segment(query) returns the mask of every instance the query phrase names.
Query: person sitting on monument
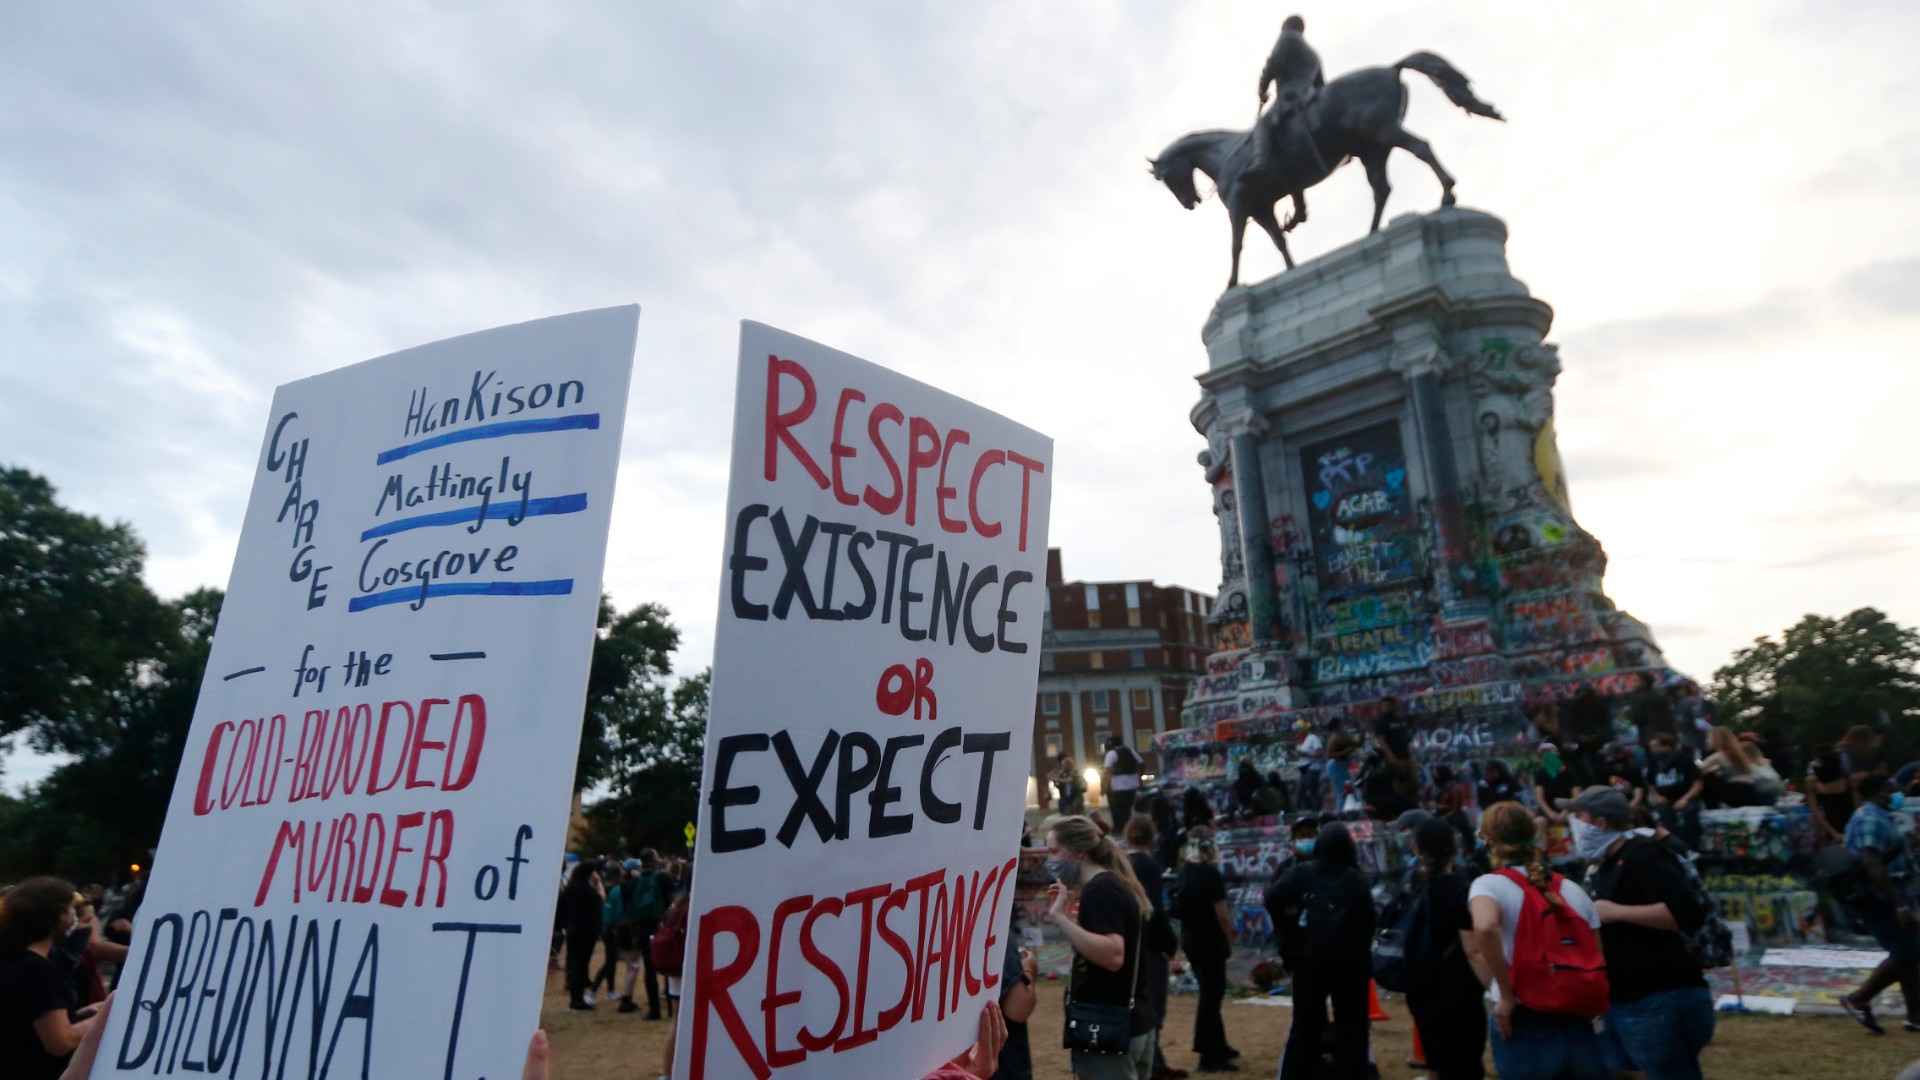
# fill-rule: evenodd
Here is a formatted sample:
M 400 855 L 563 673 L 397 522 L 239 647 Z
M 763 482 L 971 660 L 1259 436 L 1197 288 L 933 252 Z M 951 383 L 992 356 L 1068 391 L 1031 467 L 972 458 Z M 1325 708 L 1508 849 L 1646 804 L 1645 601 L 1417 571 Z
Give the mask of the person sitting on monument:
M 1257 95 L 1262 106 L 1267 105 L 1270 85 L 1277 98 L 1272 108 L 1257 120 L 1252 137 L 1254 152 L 1247 171 L 1251 174 L 1271 173 L 1276 147 L 1309 155 L 1315 171 L 1325 171 L 1325 164 L 1307 128 L 1304 113 L 1326 83 L 1318 55 L 1304 40 L 1304 19 L 1293 14 L 1284 21 L 1281 33 L 1262 71 Z M 1286 225 L 1289 229 L 1308 220 L 1303 191 L 1291 191 L 1294 210 Z

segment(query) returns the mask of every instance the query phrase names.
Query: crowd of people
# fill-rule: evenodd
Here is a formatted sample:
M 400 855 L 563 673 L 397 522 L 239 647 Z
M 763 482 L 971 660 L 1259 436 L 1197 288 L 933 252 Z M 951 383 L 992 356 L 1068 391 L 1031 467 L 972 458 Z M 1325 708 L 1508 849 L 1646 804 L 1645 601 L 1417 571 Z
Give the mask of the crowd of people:
M 0 895 L 0 1067 L 0 1075 L 28 1080 L 56 1080 L 97 1019 L 97 1014 L 108 993 L 101 968 L 112 969 L 126 955 L 143 888 L 138 882 L 124 890 L 109 890 L 95 884 L 82 891 L 61 878 L 40 875 L 17 883 Z
M 1920 793 L 1920 761 L 1893 770 L 1875 729 L 1855 726 L 1837 744 L 1792 750 L 1774 729 L 1742 733 L 1714 723 L 1711 708 L 1691 683 L 1661 690 L 1646 676 L 1632 696 L 1612 702 L 1589 691 L 1532 715 L 1534 766 L 1518 776 L 1506 760 L 1415 761 L 1413 724 L 1386 698 L 1365 731 L 1304 727 L 1287 740 L 1286 768 L 1261 769 L 1245 754 L 1227 784 L 1163 784 L 1125 798 L 1134 816 L 1114 819 L 1134 861 L 1124 868 L 1089 836 L 1116 829 L 1101 815 L 1060 817 L 1046 835 L 1055 891 L 1049 911 L 1075 949 L 1073 991 L 1120 1003 L 1118 973 L 1138 965 L 1156 972 L 1182 952 L 1198 990 L 1193 1051 L 1199 1072 L 1238 1070 L 1220 1012 L 1234 939 L 1227 888 L 1218 869 L 1217 830 L 1249 821 L 1286 821 L 1296 856 L 1264 890 L 1276 947 L 1292 981 L 1292 1022 L 1279 1076 L 1365 1076 L 1372 1067 L 1367 1017 L 1378 940 L 1405 941 L 1404 986 L 1432 1078 L 1484 1077 L 1488 1049 L 1500 1078 L 1601 1077 L 1632 1069 L 1652 1079 L 1701 1076 L 1699 1056 L 1714 1034 L 1714 1006 L 1704 972 L 1730 963 L 1732 935 L 1696 866 L 1703 810 L 1806 802 L 1825 853 L 1813 868 L 1842 922 L 1872 935 L 1888 957 L 1843 1005 L 1870 1032 L 1884 1032 L 1873 1000 L 1895 984 L 1910 1007 L 1904 1030 L 1920 1034 L 1920 882 L 1907 829 L 1896 816 L 1910 787 Z M 1180 1076 L 1154 1040 L 1165 1006 L 1145 1003 L 1123 1056 L 1074 1055 L 1077 1076 L 1145 1080 Z M 1351 819 L 1383 823 L 1415 867 L 1382 910 L 1348 827 Z M 1106 945 L 1066 914 L 1064 897 L 1109 873 L 1116 882 L 1092 889 L 1095 924 L 1113 936 Z M 1064 811 L 1085 809 L 1084 781 L 1066 761 L 1049 773 Z M 1127 896 L 1147 906 L 1137 961 Z M 1106 767 L 1139 760 L 1116 739 L 1107 746 Z M 1164 908 L 1179 927 L 1156 935 L 1150 924 Z M 1557 945 L 1527 926 L 1564 929 Z

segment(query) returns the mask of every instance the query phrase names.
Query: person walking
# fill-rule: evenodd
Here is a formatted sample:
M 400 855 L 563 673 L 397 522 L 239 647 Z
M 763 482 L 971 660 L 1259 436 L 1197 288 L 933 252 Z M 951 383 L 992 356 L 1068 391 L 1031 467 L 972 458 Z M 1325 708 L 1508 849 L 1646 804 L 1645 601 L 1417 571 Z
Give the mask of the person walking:
M 1715 1026 L 1714 1002 L 1698 963 L 1683 936 L 1699 929 L 1708 916 L 1677 856 L 1650 838 L 1631 835 L 1629 802 L 1615 788 L 1594 786 L 1564 804 L 1571 815 L 1576 856 L 1595 865 L 1593 894 L 1607 965 L 1609 1007 L 1600 1039 L 1611 1069 L 1640 1071 L 1650 1080 L 1700 1080 L 1699 1052 L 1712 1040 Z
M 633 951 L 622 959 L 626 961 L 619 1012 L 625 1013 L 638 1011 L 640 1006 L 633 1000 L 636 983 L 644 983 L 647 1000 L 646 1021 L 661 1020 L 659 980 L 651 954 L 651 937 L 658 928 L 674 893 L 674 882 L 661 868 L 657 851 L 647 848 L 640 850 L 638 860 L 627 860 L 625 867 L 631 875 L 626 890 L 626 910 L 633 929 Z
M 1482 1080 L 1485 1074 L 1482 1064 L 1487 1040 L 1487 1023 L 1481 984 L 1472 967 L 1467 948 L 1473 925 L 1468 899 L 1472 880 L 1454 870 L 1458 849 L 1455 829 L 1442 818 L 1427 818 L 1413 826 L 1414 848 L 1418 861 L 1410 888 L 1426 892 L 1425 917 L 1416 938 L 1424 943 L 1424 954 L 1408 965 L 1413 980 L 1405 996 L 1422 1040 L 1427 1067 L 1432 1080 Z
M 1278 1080 L 1309 1080 L 1319 1074 L 1329 1002 L 1333 1010 L 1335 1074 L 1342 1077 L 1365 1076 L 1370 1028 L 1368 999 L 1375 914 L 1369 884 L 1357 869 L 1357 848 L 1345 823 L 1328 823 L 1318 834 L 1311 859 L 1293 864 L 1267 891 L 1264 897 L 1284 962 L 1293 976 L 1292 1022 L 1279 1067 Z
M 605 892 L 595 861 L 582 859 L 574 867 L 561 897 L 562 924 L 565 932 L 566 960 L 566 983 L 570 1009 L 581 1011 L 593 1009 L 595 1004 L 590 990 L 592 953 L 600 935 L 600 921 Z
M 1494 1008 L 1488 1031 L 1493 1061 L 1500 1080 L 1605 1080 L 1609 1076 L 1590 1017 L 1567 1013 L 1541 1012 L 1521 1005 L 1515 994 L 1513 978 L 1516 940 L 1530 891 L 1545 903 L 1537 909 L 1545 914 L 1572 912 L 1596 932 L 1601 924 L 1592 900 L 1580 886 L 1545 867 L 1542 851 L 1544 840 L 1533 813 L 1519 802 L 1497 803 L 1483 811 L 1480 831 L 1496 871 L 1475 879 L 1467 894 L 1474 929 L 1469 941 L 1469 958 L 1483 986 L 1493 994 Z
M 1234 1061 L 1241 1054 L 1228 1044 L 1221 1011 L 1226 991 L 1226 964 L 1232 953 L 1232 930 L 1224 881 L 1216 865 L 1218 854 L 1211 828 L 1200 826 L 1188 831 L 1187 859 L 1181 870 L 1178 891 L 1181 924 L 1180 943 L 1200 989 L 1194 1022 L 1194 1051 L 1199 1057 L 1198 1072 L 1239 1071 Z
M 1103 763 L 1104 791 L 1115 829 L 1123 829 L 1132 814 L 1134 803 L 1140 790 L 1143 759 L 1118 735 L 1108 737 Z
M 1170 1067 L 1165 1059 L 1159 1033 L 1165 1022 L 1169 966 L 1179 947 L 1179 940 L 1168 914 L 1164 890 L 1165 872 L 1153 853 L 1158 837 L 1153 821 L 1145 815 L 1137 814 L 1127 820 L 1123 833 L 1129 861 L 1153 909 L 1147 921 L 1145 950 L 1142 954 L 1142 990 L 1155 1032 L 1155 1045 L 1150 1074 L 1151 1080 L 1176 1080 L 1187 1075 L 1186 1071 Z
M 1875 1035 L 1885 1032 L 1873 1012 L 1873 1002 L 1880 992 L 1898 982 L 1907 1011 L 1906 1031 L 1920 1034 L 1920 920 L 1915 919 L 1914 870 L 1908 839 L 1889 812 L 1894 792 L 1886 777 L 1871 772 L 1859 778 L 1857 786 L 1861 802 L 1848 821 L 1845 832 L 1845 846 L 1859 860 L 1862 880 L 1843 892 L 1842 901 L 1864 923 L 1887 955 L 1861 986 L 1840 1001 L 1846 1012 Z
M 1072 1049 L 1072 1067 L 1078 1080 L 1141 1080 L 1152 1072 L 1153 1028 L 1139 990 L 1141 952 L 1151 905 L 1124 852 L 1091 821 L 1080 815 L 1057 819 L 1047 833 L 1047 871 L 1056 881 L 1049 889 L 1049 917 L 1066 938 L 1074 954 L 1068 985 L 1068 1019 L 1075 1004 L 1127 1006 L 1130 1014 L 1129 1038 L 1124 1053 L 1105 1053 L 1083 1048 Z M 1076 1033 L 1071 1028 L 1064 1033 L 1071 1047 Z M 1069 913 L 1069 903 L 1078 898 L 1077 913 Z

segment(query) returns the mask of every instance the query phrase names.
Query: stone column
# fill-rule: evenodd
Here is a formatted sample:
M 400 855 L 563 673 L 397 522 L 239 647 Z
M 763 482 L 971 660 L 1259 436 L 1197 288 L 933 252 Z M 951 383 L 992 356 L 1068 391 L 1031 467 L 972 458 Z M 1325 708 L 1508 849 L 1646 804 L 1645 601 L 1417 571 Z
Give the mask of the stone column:
M 1459 618 L 1466 614 L 1460 609 L 1481 599 L 1477 582 L 1471 575 L 1461 574 L 1461 562 L 1469 556 L 1469 537 L 1463 516 L 1461 480 L 1442 389 L 1442 378 L 1450 364 L 1448 357 L 1429 341 L 1411 348 L 1403 345 L 1390 363 L 1405 375 L 1419 438 L 1435 532 L 1435 565 L 1429 567 L 1448 618 Z M 1426 338 L 1432 331 L 1422 326 L 1418 332 Z
M 1235 497 L 1238 507 L 1248 600 L 1250 635 L 1255 646 L 1275 644 L 1280 638 L 1280 625 L 1264 474 L 1259 455 L 1259 442 L 1249 422 L 1234 424 L 1231 440 Z

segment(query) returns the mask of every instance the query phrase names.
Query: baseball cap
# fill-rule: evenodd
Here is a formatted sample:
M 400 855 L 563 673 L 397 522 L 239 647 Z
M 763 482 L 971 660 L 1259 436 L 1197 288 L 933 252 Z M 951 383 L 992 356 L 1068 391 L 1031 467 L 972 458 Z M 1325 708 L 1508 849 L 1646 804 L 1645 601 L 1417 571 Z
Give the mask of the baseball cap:
M 1556 800 L 1558 807 L 1563 811 L 1588 813 L 1605 820 L 1608 824 L 1623 829 L 1629 822 L 1629 804 L 1625 795 L 1610 786 L 1598 785 L 1586 788 L 1573 798 Z

